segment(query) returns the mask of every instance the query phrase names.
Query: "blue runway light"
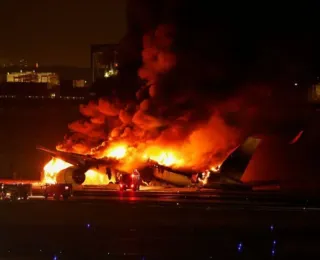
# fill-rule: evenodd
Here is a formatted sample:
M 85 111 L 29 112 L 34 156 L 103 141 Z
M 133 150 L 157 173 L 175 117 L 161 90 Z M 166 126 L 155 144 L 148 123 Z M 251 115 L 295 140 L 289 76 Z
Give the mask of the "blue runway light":
M 271 232 L 272 231 L 274 230 L 274 226 L 272 224 L 270 227 Z
M 92 226 L 89 224 L 87 224 L 87 228 L 90 228 Z

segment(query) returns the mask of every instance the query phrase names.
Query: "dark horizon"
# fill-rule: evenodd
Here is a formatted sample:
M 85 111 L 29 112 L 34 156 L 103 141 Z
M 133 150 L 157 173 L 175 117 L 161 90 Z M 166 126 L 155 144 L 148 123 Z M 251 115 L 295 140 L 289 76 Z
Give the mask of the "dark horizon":
M 14 1 L 4 0 L 0 2 L 0 31 L 2 34 L 0 45 L 0 63 L 11 61 L 17 62 L 23 58 L 27 60 L 29 64 L 34 64 L 38 61 L 40 66 L 68 66 L 84 68 L 90 67 L 90 45 L 94 44 L 117 43 L 125 35 L 126 27 L 126 9 L 125 0 L 110 1 L 98 1 L 100 0 L 78 2 L 74 1 L 51 0 L 45 1 L 38 0 L 30 1 L 16 0 Z
M 32 65 L 39 61 L 40 66 L 57 66 L 90 67 L 90 44 L 111 44 L 118 43 L 128 35 L 134 35 L 141 39 L 143 33 L 162 23 L 171 23 L 175 24 L 180 35 L 178 40 L 181 48 L 189 48 L 193 45 L 207 47 L 208 39 L 215 48 L 203 48 L 210 52 L 217 47 L 214 57 L 228 59 L 230 54 L 230 46 L 236 50 L 238 56 L 232 58 L 240 58 L 245 62 L 251 59 L 253 54 L 258 60 L 264 52 L 269 50 L 270 46 L 276 45 L 279 52 L 310 64 L 317 63 L 318 51 L 314 43 L 317 38 L 316 5 L 306 4 L 299 6 L 293 4 L 285 8 L 281 6 L 273 7 L 269 5 L 262 9 L 252 5 L 252 12 L 244 4 L 240 6 L 234 5 L 230 7 L 219 3 L 212 9 L 204 3 L 192 5 L 179 0 L 170 1 L 152 2 L 141 0 L 104 0 L 84 1 L 80 3 L 76 1 L 49 0 L 44 2 L 39 0 L 30 1 L 14 0 L 3 0 L 0 4 L 0 30 L 3 36 L 0 45 L 0 63 L 25 59 Z M 301 51 L 307 54 L 308 59 L 301 56 Z M 129 45 L 135 44 L 130 41 Z

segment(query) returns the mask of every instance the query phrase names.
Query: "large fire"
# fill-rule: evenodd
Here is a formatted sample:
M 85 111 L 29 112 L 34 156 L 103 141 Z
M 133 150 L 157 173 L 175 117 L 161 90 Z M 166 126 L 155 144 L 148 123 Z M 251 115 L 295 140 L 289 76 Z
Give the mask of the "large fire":
M 176 167 L 183 166 L 184 160 L 178 157 L 178 153 L 173 151 L 165 151 L 159 147 L 154 146 L 147 148 L 145 152 L 141 154 L 141 158 L 134 153 L 138 151 L 134 149 L 123 143 L 115 144 L 107 148 L 102 152 L 102 156 L 97 153 L 95 157 L 104 158 L 113 158 L 119 160 L 119 161 L 125 158 L 126 162 L 135 164 L 128 158 L 126 156 L 131 156 L 136 160 L 140 162 L 145 162 L 149 159 L 161 165 L 168 166 L 174 166 Z M 44 177 L 42 181 L 45 183 L 52 184 L 56 183 L 56 178 L 58 173 L 63 170 L 73 165 L 62 160 L 58 158 L 52 158 L 44 167 Z M 105 174 L 98 171 L 94 169 L 90 169 L 85 173 L 86 179 L 83 185 L 104 184 L 108 184 L 110 180 L 108 178 Z M 128 154 L 130 150 L 131 154 Z
M 156 162 L 161 165 L 166 166 L 174 166 L 176 167 L 183 166 L 184 162 L 183 159 L 178 157 L 177 152 L 172 151 L 165 151 L 159 147 L 150 147 L 150 148 L 146 150 L 144 155 L 143 156 L 144 159 L 151 159 L 151 160 Z
M 188 169 L 192 172 L 204 172 L 202 179 L 206 181 L 211 171 L 216 172 L 220 170 L 215 167 L 208 171 L 212 165 L 221 165 L 227 153 L 238 144 L 240 136 L 238 129 L 224 119 L 225 114 L 231 114 L 244 104 L 235 99 L 225 105 L 216 104 L 211 97 L 202 94 L 198 95 L 197 89 L 189 89 L 182 85 L 160 84 L 159 79 L 176 67 L 179 60 L 176 56 L 172 47 L 175 35 L 175 28 L 169 25 L 162 25 L 154 32 L 147 33 L 143 39 L 143 48 L 142 55 L 143 65 L 138 71 L 138 75 L 146 83 L 136 92 L 136 96 L 129 102 L 122 102 L 115 92 L 107 97 L 80 107 L 80 111 L 86 119 L 71 123 L 68 128 L 74 133 L 57 146 L 57 150 L 89 155 L 95 158 L 111 158 L 117 160 L 121 171 L 130 172 L 135 169 L 144 166 L 149 159 L 161 165 L 177 169 Z M 59 163 L 51 160 L 45 168 L 45 181 L 54 182 L 58 171 L 69 166 L 62 163 L 63 167 L 55 166 Z M 86 174 L 88 182 L 98 184 L 106 181 L 94 170 L 89 170 Z M 109 129 L 108 134 L 105 129 Z
M 56 177 L 59 172 L 73 165 L 71 164 L 70 164 L 58 158 L 52 158 L 44 167 L 44 171 L 43 182 L 45 183 L 52 184 L 56 183 Z
M 118 144 L 120 145 L 114 145 L 109 148 L 103 152 L 103 156 L 101 157 L 107 157 L 117 159 L 121 159 L 125 157 L 127 153 L 127 145 L 123 144 Z
M 85 174 L 86 178 L 84 183 L 82 184 L 85 185 L 104 185 L 108 184 L 110 180 L 108 178 L 106 175 L 96 170 L 92 169 L 89 169 Z
M 69 167 L 73 166 L 73 165 L 62 160 L 58 158 L 52 158 L 44 167 L 44 175 L 42 181 L 42 183 L 50 184 L 54 184 L 57 182 L 56 179 L 59 172 Z M 103 173 L 96 169 L 90 169 L 84 173 L 86 177 L 83 185 L 105 185 L 114 180 L 109 180 L 106 174 Z

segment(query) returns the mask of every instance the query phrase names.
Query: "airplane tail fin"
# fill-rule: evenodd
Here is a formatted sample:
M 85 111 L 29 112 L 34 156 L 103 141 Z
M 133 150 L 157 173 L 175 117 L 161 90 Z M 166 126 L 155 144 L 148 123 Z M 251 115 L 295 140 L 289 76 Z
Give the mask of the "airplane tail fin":
M 229 155 L 220 168 L 220 174 L 221 182 L 233 183 L 237 184 L 241 183 L 241 178 L 245 171 L 253 155 L 261 141 L 261 139 L 252 137 L 248 137 L 245 141 L 234 150 Z

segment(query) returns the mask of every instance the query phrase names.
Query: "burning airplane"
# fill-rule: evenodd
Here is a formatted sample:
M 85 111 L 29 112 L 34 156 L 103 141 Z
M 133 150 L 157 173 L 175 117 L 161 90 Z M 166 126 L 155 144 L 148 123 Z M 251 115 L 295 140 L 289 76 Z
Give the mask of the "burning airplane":
M 241 178 L 257 147 L 261 140 L 253 137 L 248 137 L 243 144 L 235 148 L 221 165 L 205 169 L 201 172 L 189 169 L 171 167 L 149 158 L 139 167 L 143 183 L 147 185 L 154 180 L 158 182 L 180 187 L 187 187 L 233 189 L 251 189 L 257 186 L 277 185 L 274 181 L 268 182 L 242 183 Z M 117 169 L 117 167 L 121 168 L 121 160 L 113 158 L 109 158 L 97 159 L 91 156 L 57 151 L 52 151 L 43 147 L 36 148 L 53 156 L 53 158 L 44 168 L 45 175 L 44 182 L 51 183 L 65 183 L 78 185 L 85 184 L 107 184 L 111 182 L 115 182 L 119 173 L 126 174 L 132 174 Z
M 280 112 L 268 98 L 274 94 L 268 86 L 248 87 L 226 94 L 220 87 L 215 88 L 213 83 L 220 82 L 219 72 L 213 80 L 211 70 L 194 75 L 186 75 L 185 71 L 190 71 L 189 66 L 194 67 L 190 61 L 186 63 L 180 53 L 174 53 L 175 27 L 168 25 L 161 25 L 154 31 L 148 33 L 143 37 L 142 65 L 138 72 L 139 78 L 145 82 L 138 91 L 133 99 L 123 101 L 117 94 L 116 89 L 103 98 L 88 103 L 79 107 L 84 119 L 71 123 L 69 127 L 71 133 L 56 147 L 57 151 L 39 148 L 55 157 L 44 167 L 45 181 L 74 183 L 79 185 L 88 183 L 97 184 L 105 184 L 116 181 L 117 172 L 130 173 L 136 169 L 140 170 L 143 181 L 150 183 L 155 180 L 177 186 L 222 187 L 230 187 L 250 188 L 258 183 L 242 183 L 241 178 L 260 140 L 250 137 L 253 133 L 266 131 L 268 125 L 278 126 L 287 115 Z M 121 66 L 118 73 L 121 77 Z
M 44 166 L 44 177 L 42 181 L 49 184 L 58 183 L 68 183 L 76 185 L 87 184 L 107 184 L 112 181 L 113 181 L 111 172 L 109 167 L 116 162 L 112 159 L 98 159 L 88 156 L 78 154 L 56 151 L 50 150 L 40 146 L 38 146 L 37 149 L 45 152 L 51 155 L 52 159 Z

